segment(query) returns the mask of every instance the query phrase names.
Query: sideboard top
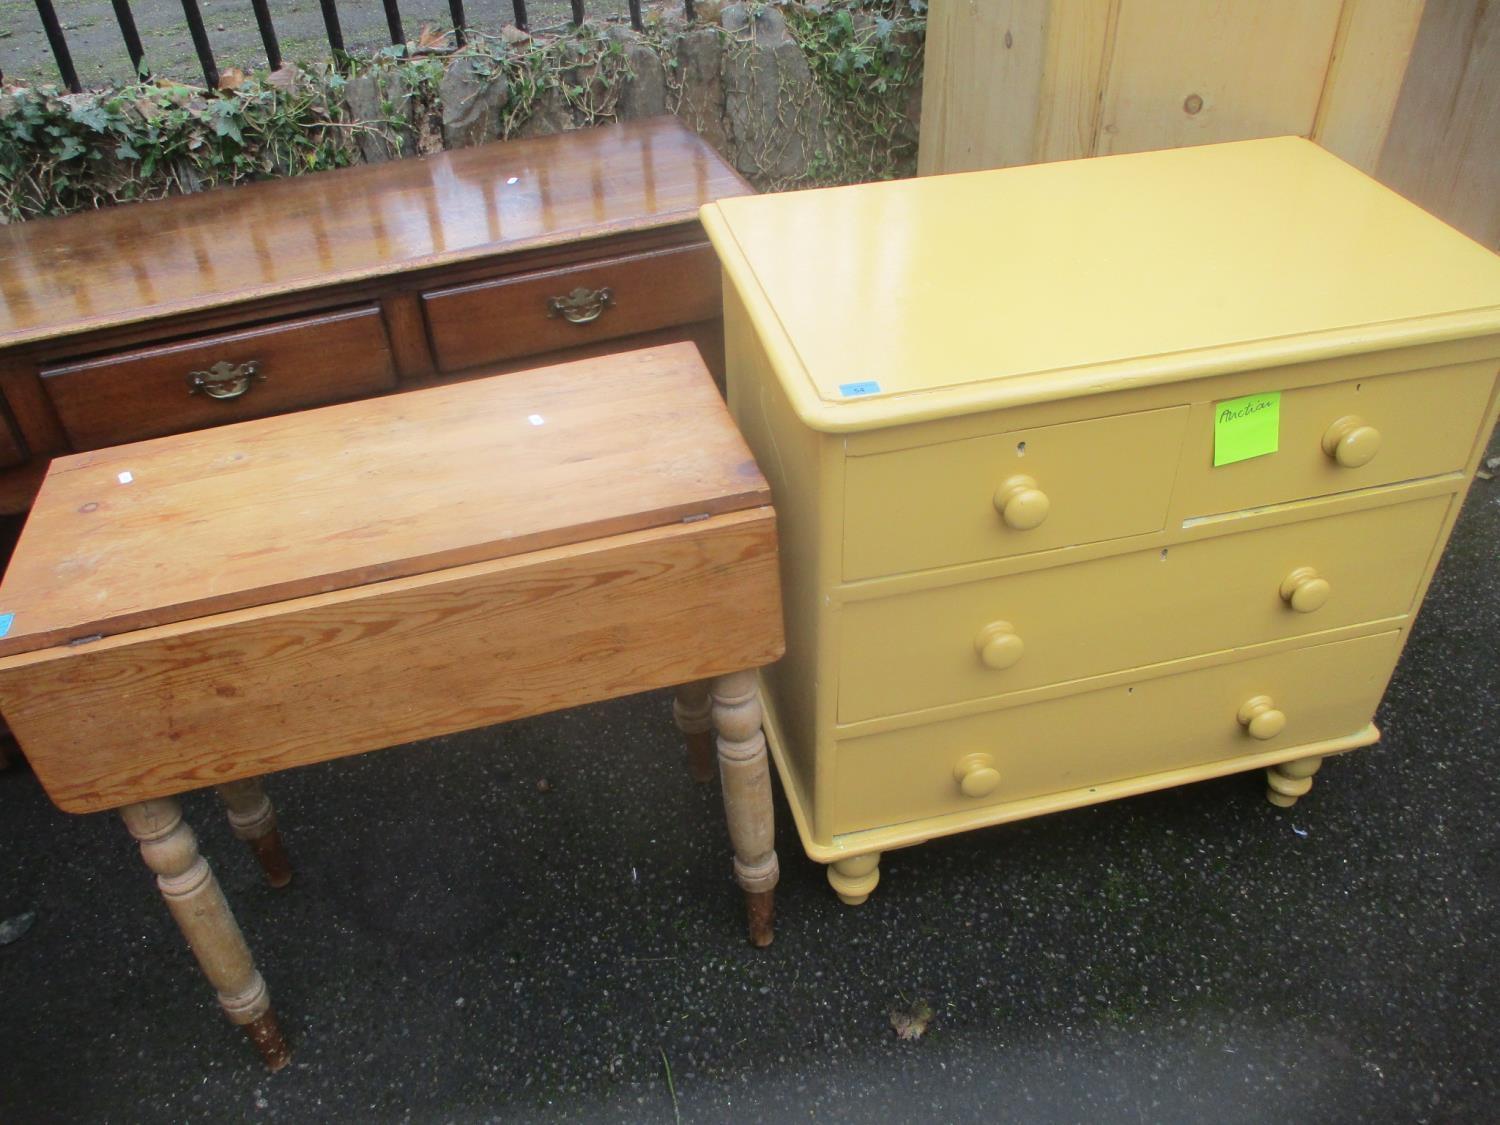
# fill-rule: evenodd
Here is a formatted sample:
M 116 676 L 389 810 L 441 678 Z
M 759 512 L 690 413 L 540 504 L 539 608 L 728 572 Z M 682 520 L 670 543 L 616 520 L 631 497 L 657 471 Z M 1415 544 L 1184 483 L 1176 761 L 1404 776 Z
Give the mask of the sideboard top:
M 722 201 L 705 207 L 702 219 L 796 409 L 809 426 L 832 431 L 869 428 L 1027 402 L 1500 331 L 1500 258 L 1308 141 L 1286 137 Z
M 693 344 L 677 343 L 122 445 L 53 460 L 0 587 L 0 656 L 495 559 L 766 505 L 769 490 Z
M 412 269 L 443 265 L 574 240 L 692 222 L 703 203 L 752 190 L 711 148 L 674 117 L 654 119 L 551 136 L 500 142 L 423 157 L 270 181 L 0 227 L 0 348 Z

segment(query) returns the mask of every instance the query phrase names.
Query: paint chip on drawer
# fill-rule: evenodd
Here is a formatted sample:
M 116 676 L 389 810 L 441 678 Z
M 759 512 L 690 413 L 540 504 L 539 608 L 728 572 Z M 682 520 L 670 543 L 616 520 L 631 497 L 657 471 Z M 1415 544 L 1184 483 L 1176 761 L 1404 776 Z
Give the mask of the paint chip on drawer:
M 880 385 L 878 381 L 867 381 L 853 382 L 840 384 L 838 389 L 841 397 L 863 397 L 880 393 Z
M 1280 391 L 1252 395 L 1216 403 L 1214 409 L 1214 448 L 1213 465 L 1217 467 L 1277 452 L 1279 447 L 1279 421 Z

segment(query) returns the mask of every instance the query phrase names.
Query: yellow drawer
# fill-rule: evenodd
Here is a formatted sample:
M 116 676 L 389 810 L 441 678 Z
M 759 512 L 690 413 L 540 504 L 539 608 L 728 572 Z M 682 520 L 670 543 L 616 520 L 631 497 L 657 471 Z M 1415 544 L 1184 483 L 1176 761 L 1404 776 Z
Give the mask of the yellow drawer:
M 1174 511 L 1185 518 L 1215 514 L 1431 476 L 1462 469 L 1469 455 L 1493 388 L 1497 364 L 1490 361 L 1285 391 L 1281 396 L 1279 446 L 1277 453 L 1213 468 L 1214 403 L 1195 404 L 1184 449 Z M 1268 371 L 1266 391 L 1275 390 L 1275 373 Z
M 1452 497 L 1438 496 L 1396 505 L 1121 555 L 1050 569 L 846 605 L 840 632 L 839 721 L 845 723 L 928 708 L 1396 616 L 1408 612 Z
M 1032 552 L 1150 532 L 1163 528 L 1188 408 L 1175 407 L 1059 425 L 995 434 L 910 449 L 849 458 L 847 463 L 843 575 L 851 580 Z
M 836 835 L 1016 801 L 1350 735 L 1369 723 L 1399 654 L 1401 633 L 1394 631 L 1240 662 L 1170 675 L 970 717 L 847 740 L 838 744 L 832 832 Z M 1285 721 L 1279 733 L 1265 739 L 1254 737 L 1238 717 L 1246 704 L 1264 696 Z M 1273 717 L 1260 720 L 1265 734 L 1275 725 Z

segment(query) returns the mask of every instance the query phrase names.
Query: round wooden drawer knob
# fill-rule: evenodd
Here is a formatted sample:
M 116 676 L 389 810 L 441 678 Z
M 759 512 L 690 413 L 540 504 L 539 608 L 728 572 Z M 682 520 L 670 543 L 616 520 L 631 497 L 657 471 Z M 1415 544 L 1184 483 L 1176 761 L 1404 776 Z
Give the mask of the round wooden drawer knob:
M 1030 530 L 1044 522 L 1050 510 L 1050 501 L 1046 494 L 1038 488 L 1035 479 L 1029 476 L 1019 475 L 1009 478 L 999 486 L 994 497 L 994 504 L 1007 526 L 1017 530 Z
M 1331 585 L 1311 567 L 1300 567 L 1288 574 L 1280 586 L 1280 597 L 1295 611 L 1301 613 L 1311 613 L 1321 608 L 1327 601 L 1331 592 Z
M 997 621 L 985 626 L 976 637 L 975 644 L 980 660 L 986 667 L 997 670 L 1008 669 L 1017 663 L 1024 654 L 1024 643 L 1011 624 L 1005 621 Z
M 962 758 L 954 768 L 954 777 L 964 795 L 973 798 L 982 798 L 994 793 L 1000 782 L 1000 775 L 991 756 L 983 753 L 973 753 Z
M 1238 711 L 1237 717 L 1240 724 L 1245 727 L 1251 737 L 1261 740 L 1269 740 L 1281 733 L 1286 723 L 1286 715 L 1275 707 L 1270 696 L 1260 695 L 1247 700 Z
M 1381 433 L 1357 416 L 1350 415 L 1337 419 L 1323 435 L 1322 444 L 1323 451 L 1341 466 L 1351 468 L 1363 467 L 1374 458 L 1381 446 Z

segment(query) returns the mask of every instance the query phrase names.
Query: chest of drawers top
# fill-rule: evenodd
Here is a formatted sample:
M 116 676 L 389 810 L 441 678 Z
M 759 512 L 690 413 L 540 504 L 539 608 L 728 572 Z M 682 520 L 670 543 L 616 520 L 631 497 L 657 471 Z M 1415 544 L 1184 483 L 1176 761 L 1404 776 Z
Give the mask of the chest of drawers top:
M 1109 391 L 1500 332 L 1500 259 L 1305 139 L 1286 137 L 756 198 L 727 199 L 704 207 L 703 222 L 744 299 L 779 383 L 802 423 L 819 431 L 863 430 Z
M 692 224 L 697 208 L 707 200 L 751 190 L 707 145 L 674 119 L 656 119 L 604 129 L 533 138 L 97 211 L 0 227 L 0 349 L 309 290 L 585 240 Z

